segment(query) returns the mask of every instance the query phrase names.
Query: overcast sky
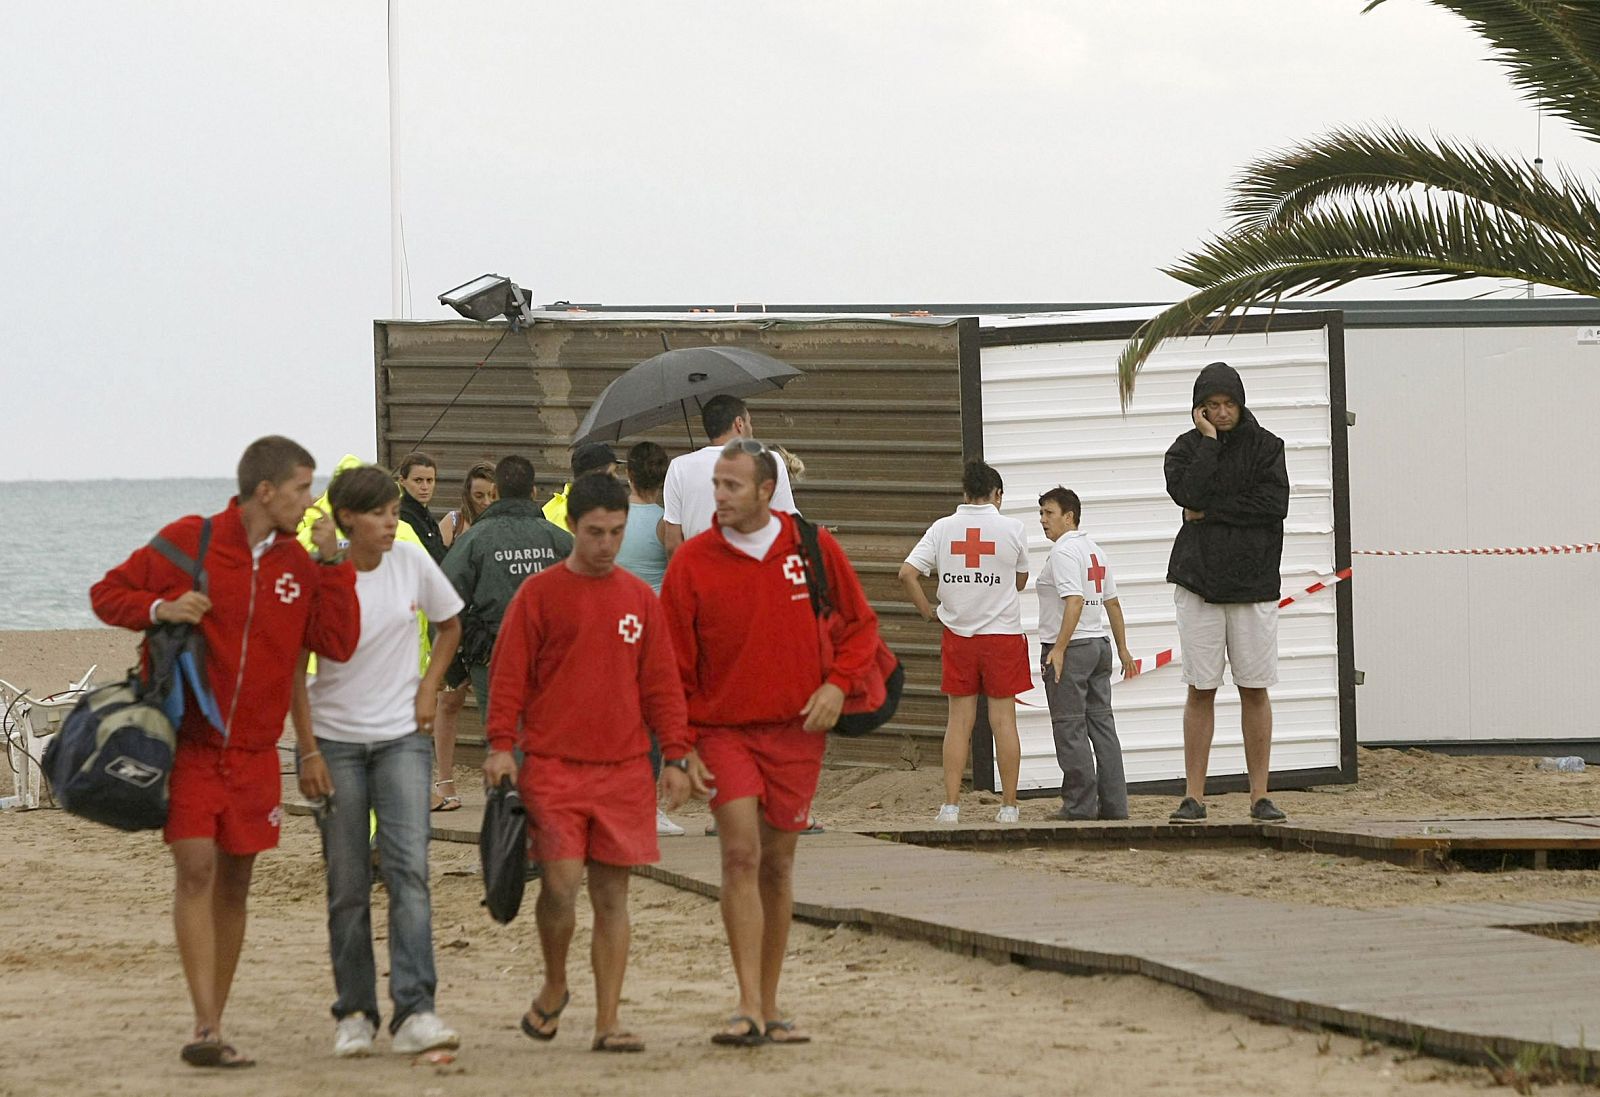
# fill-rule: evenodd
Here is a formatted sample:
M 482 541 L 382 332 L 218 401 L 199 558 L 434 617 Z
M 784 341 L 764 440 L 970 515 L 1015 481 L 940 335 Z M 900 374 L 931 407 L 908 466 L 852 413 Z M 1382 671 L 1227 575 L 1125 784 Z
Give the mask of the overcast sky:
M 1419 0 L 1393 0 L 1363 17 L 1363 0 L 815 0 L 794 4 L 657 0 L 562 4 L 473 0 L 400 0 L 397 100 L 412 317 L 443 318 L 436 294 L 487 270 L 513 276 L 541 302 L 931 302 L 1173 299 L 1182 289 L 1157 269 L 1220 227 L 1226 183 L 1249 158 L 1342 123 L 1391 122 L 1533 156 L 1538 120 L 1465 24 Z M 294 435 L 329 465 L 344 451 L 373 451 L 372 319 L 391 314 L 386 6 L 384 0 L 60 2 L 7 5 L 0 55 L 0 360 L 3 479 L 227 475 L 247 440 L 269 431 Z M 1594 154 L 1557 121 L 1543 123 L 1544 156 L 1588 171 Z M 1392 296 L 1395 287 L 1368 283 L 1355 296 Z

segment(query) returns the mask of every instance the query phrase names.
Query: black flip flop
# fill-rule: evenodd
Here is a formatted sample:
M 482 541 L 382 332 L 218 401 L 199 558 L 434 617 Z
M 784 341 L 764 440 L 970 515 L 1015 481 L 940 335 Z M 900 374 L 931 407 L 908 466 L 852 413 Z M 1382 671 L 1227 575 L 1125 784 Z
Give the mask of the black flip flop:
M 592 1051 L 619 1053 L 641 1052 L 645 1050 L 645 1044 L 641 1039 L 632 1033 L 619 1031 L 600 1034 L 595 1037 L 591 1047 Z
M 206 1030 L 195 1040 L 183 1046 L 180 1052 L 181 1059 L 190 1066 L 205 1068 L 216 1067 L 222 1063 L 224 1046 L 221 1040 Z
M 234 1046 L 224 1043 L 221 1047 L 221 1056 L 215 1066 L 224 1069 L 238 1069 L 254 1067 L 257 1063 L 252 1059 L 240 1054 Z
M 570 990 L 565 993 L 562 1001 L 554 1010 L 546 1012 L 533 1003 L 530 1007 L 530 1011 L 537 1015 L 541 1024 L 546 1025 L 557 1022 L 570 1001 Z M 546 1041 L 552 1040 L 559 1034 L 559 1023 L 555 1030 L 546 1032 L 534 1026 L 525 1012 L 521 1019 L 521 1029 L 528 1036 L 537 1040 Z
M 182 1047 L 180 1054 L 184 1062 L 197 1068 L 228 1069 L 237 1069 L 253 1067 L 256 1061 L 240 1054 L 234 1046 L 224 1043 L 217 1037 L 208 1034 Z
M 776 1045 L 791 1044 L 807 1044 L 811 1042 L 811 1037 L 803 1033 L 795 1033 L 796 1022 L 789 1020 L 773 1020 L 767 1022 L 765 1026 L 765 1035 L 768 1041 Z M 771 1035 L 775 1030 L 785 1033 L 784 1037 L 775 1039 Z
M 744 1033 L 718 1032 L 711 1036 L 711 1043 L 721 1046 L 754 1047 L 767 1043 L 768 1039 L 760 1023 L 752 1017 L 741 1015 L 735 1015 L 727 1022 L 730 1026 L 742 1024 L 747 1027 Z

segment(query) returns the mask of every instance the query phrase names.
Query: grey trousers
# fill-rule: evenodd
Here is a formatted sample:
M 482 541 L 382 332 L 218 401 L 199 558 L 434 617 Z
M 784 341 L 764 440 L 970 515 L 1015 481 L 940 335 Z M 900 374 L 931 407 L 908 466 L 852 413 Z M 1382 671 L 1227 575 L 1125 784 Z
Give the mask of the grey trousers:
M 1111 705 L 1110 678 L 1112 664 L 1110 640 L 1102 637 L 1072 641 L 1066 648 L 1063 679 L 1054 683 L 1048 664 L 1043 671 L 1058 761 L 1063 774 L 1061 815 L 1071 819 L 1127 819 L 1129 812 L 1123 761 Z

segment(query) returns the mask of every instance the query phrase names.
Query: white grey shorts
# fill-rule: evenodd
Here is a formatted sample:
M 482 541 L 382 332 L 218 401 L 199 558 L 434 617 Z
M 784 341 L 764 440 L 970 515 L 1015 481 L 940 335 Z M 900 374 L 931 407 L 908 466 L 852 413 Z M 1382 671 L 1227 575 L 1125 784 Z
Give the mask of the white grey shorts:
M 1175 603 L 1184 681 L 1201 690 L 1213 690 L 1222 686 L 1225 663 L 1231 667 L 1234 685 L 1246 688 L 1267 688 L 1277 683 L 1279 605 L 1274 601 L 1227 604 L 1212 604 L 1182 586 L 1175 586 Z

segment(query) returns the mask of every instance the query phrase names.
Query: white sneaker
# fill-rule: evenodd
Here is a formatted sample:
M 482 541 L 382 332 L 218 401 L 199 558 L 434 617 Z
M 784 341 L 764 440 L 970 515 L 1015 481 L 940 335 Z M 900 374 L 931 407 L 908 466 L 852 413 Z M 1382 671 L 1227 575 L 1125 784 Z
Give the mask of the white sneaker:
M 658 836 L 681 836 L 685 834 L 685 830 L 669 818 L 662 810 L 658 808 L 656 824 Z
M 365 1014 L 357 1013 L 345 1016 L 337 1023 L 334 1046 L 334 1056 L 341 1058 L 359 1058 L 369 1056 L 373 1052 L 376 1033 L 376 1026 Z
M 458 1047 L 460 1042 L 458 1034 L 444 1024 L 436 1014 L 431 1012 L 419 1012 L 408 1016 L 395 1033 L 392 1040 L 393 1051 L 400 1054 L 418 1054 L 429 1050 Z
M 1003 805 L 999 810 L 994 821 L 1001 823 L 1020 823 L 1020 810 L 1018 805 Z
M 959 820 L 959 806 L 955 804 L 945 804 L 940 807 L 935 820 L 935 824 L 957 824 Z

